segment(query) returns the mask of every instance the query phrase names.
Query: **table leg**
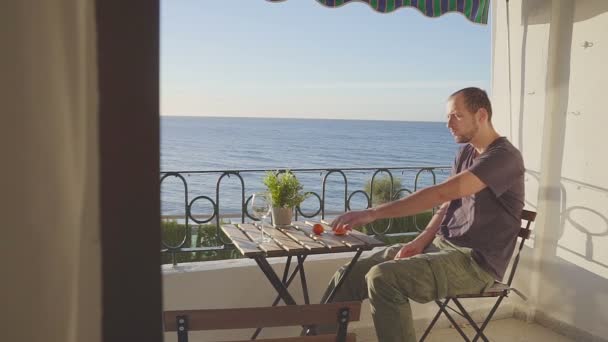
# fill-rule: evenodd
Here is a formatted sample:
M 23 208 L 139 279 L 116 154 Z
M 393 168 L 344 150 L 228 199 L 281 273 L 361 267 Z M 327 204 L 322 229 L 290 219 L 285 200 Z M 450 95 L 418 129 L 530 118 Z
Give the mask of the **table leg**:
M 292 296 L 291 296 L 287 290 L 287 288 L 281 281 L 268 262 L 265 258 L 260 256 L 254 259 L 260 268 L 266 276 L 273 286 L 283 301 L 288 305 L 295 305 L 296 303 Z
M 305 273 L 304 270 L 304 265 L 303 263 L 306 256 L 297 256 L 298 262 L 299 267 L 300 265 L 299 271 L 300 275 L 303 294 L 305 304 L 310 304 L 308 291 Z
M 303 293 L 305 304 L 310 304 L 308 290 L 305 273 L 304 271 L 304 267 L 303 262 L 306 257 L 305 255 L 303 256 L 298 256 L 298 264 L 300 267 L 300 272 L 301 282 Z M 306 334 L 317 335 L 316 326 L 312 325 L 305 328 Z
M 288 256 L 284 270 L 282 282 L 287 289 L 298 272 L 303 268 L 303 263 L 306 258 L 306 254 L 302 256 L 298 256 L 298 264 L 291 274 L 287 280 L 287 275 L 288 275 L 291 262 L 292 256 Z M 251 340 L 255 340 L 263 328 L 257 328 L 253 335 L 252 334 Z M 271 306 L 276 306 L 281 298 L 279 294 L 273 302 Z M 304 299 L 307 300 L 307 298 Z M 306 292 L 307 294 L 307 289 Z
M 286 283 L 289 270 L 291 264 L 292 256 L 288 256 L 287 259 L 283 274 L 282 281 L 283 285 L 284 284 L 288 284 Z M 273 304 L 274 307 L 277 304 Z M 287 286 L 289 285 L 285 285 Z
M 264 257 L 261 256 L 254 259 L 273 286 L 279 294 L 279 296 L 272 305 L 275 306 L 278 302 L 278 298 L 281 298 L 288 305 L 296 305 L 295 301 L 288 291 L 287 288 L 297 273 L 300 272 L 302 278 L 303 270 L 303 263 L 306 257 L 307 256 L 298 256 L 298 266 L 294 270 L 287 283 L 282 282 Z M 258 328 L 252 336 L 251 340 L 255 340 L 263 328 Z M 303 289 L 306 285 L 305 277 L 303 277 Z M 308 293 L 306 287 L 305 294 L 305 298 L 307 301 Z M 312 327 L 307 327 L 303 328 L 309 331 Z M 284 280 L 287 273 L 287 271 L 284 271 Z
M 293 280 L 300 270 L 301 269 L 303 269 L 303 263 L 306 258 L 306 255 L 304 255 L 301 260 L 291 274 L 290 274 L 288 279 L 286 281 L 286 277 L 288 273 L 289 267 L 291 260 L 291 256 L 289 256 L 284 270 L 283 279 L 282 281 L 286 288 L 288 288 Z M 273 302 L 272 306 L 276 306 L 281 298 L 281 297 L 282 296 L 278 295 Z
M 363 250 L 362 249 L 358 249 L 356 254 L 353 258 L 349 264 L 347 268 L 340 278 L 338 282 L 332 290 L 326 299 L 322 304 L 325 304 L 331 302 L 337 291 L 342 285 L 345 280 L 358 260 Z
M 325 301 L 320 304 L 326 304 L 331 302 L 337 291 L 342 285 L 348 275 L 351 271 L 353 266 L 355 265 L 359 258 L 363 250 L 358 248 L 357 252 L 349 264 L 347 268 L 340 278 L 337 283 L 328 296 Z M 311 326 L 302 330 L 301 336 L 310 335 L 316 335 L 315 326 Z

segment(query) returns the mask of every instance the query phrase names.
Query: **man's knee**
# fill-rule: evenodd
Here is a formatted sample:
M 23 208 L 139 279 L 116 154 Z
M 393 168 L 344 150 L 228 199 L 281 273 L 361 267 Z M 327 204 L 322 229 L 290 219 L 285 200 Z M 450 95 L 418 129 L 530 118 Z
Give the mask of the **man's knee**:
M 382 263 L 373 267 L 369 270 L 365 276 L 365 279 L 367 283 L 369 288 L 376 288 L 389 286 L 389 279 L 393 277 L 393 276 L 388 268 L 382 267 Z
M 408 300 L 407 294 L 399 286 L 392 266 L 385 263 L 372 267 L 365 277 L 369 291 L 369 296 L 371 300 L 382 298 L 384 300 L 399 304 L 407 302 Z

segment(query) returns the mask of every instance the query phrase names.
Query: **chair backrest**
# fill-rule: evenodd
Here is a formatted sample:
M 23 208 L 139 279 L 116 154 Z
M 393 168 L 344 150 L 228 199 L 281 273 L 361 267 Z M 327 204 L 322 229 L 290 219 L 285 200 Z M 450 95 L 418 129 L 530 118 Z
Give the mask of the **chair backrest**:
M 520 253 L 524 245 L 526 240 L 530 238 L 531 232 L 530 228 L 531 224 L 535 220 L 537 213 L 532 211 L 524 210 L 523 209 L 521 219 L 524 226 L 520 228 L 518 235 L 521 239 L 518 248 L 516 256 L 510 272 L 507 284 L 510 286 L 513 280 L 518 264 L 520 257 Z
M 187 341 L 187 331 L 256 328 L 286 326 L 303 326 L 337 324 L 339 333 L 331 335 L 305 336 L 289 339 L 289 341 L 315 342 L 328 341 L 356 341 L 355 335 L 346 333 L 348 321 L 358 321 L 360 317 L 361 302 L 337 302 L 326 304 L 294 305 L 265 307 L 193 310 L 171 311 L 164 311 L 164 331 L 177 331 L 179 342 Z

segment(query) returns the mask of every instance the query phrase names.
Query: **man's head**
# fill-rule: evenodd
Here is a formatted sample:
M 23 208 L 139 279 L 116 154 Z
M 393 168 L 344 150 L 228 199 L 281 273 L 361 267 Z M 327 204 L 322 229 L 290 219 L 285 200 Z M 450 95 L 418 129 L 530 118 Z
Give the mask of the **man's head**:
M 468 143 L 478 135 L 480 131 L 488 128 L 492 128 L 491 120 L 492 110 L 490 101 L 485 91 L 474 87 L 460 89 L 448 97 L 447 106 L 447 125 L 454 137 L 457 143 Z

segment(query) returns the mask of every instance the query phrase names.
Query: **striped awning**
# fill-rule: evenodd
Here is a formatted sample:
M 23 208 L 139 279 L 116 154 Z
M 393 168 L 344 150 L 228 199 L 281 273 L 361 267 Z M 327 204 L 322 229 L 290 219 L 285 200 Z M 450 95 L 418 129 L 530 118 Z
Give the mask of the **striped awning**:
M 379 12 L 388 13 L 396 10 L 402 7 L 410 7 L 417 8 L 423 14 L 429 17 L 438 17 L 449 12 L 460 12 L 468 19 L 473 22 L 481 24 L 487 24 L 490 0 L 315 0 L 324 5 L 330 7 L 338 7 L 348 3 L 357 2 L 362 2 L 366 3 L 373 9 Z M 284 0 L 267 0 L 274 2 L 286 1 Z

